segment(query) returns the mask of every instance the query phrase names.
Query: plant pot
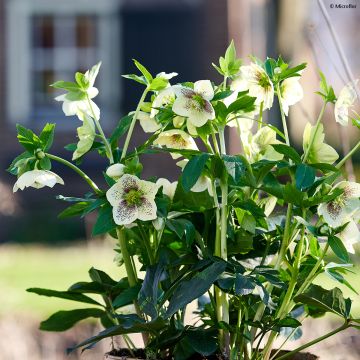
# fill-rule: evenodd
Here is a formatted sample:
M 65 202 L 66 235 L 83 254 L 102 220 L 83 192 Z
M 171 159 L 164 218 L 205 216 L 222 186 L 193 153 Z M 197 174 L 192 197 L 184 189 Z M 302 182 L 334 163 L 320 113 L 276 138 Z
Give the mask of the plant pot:
M 302 353 L 298 353 L 286 359 L 289 360 L 317 360 L 321 359 L 317 356 L 313 354 L 309 353 L 301 352 Z M 282 350 L 276 355 L 278 356 L 274 359 L 276 360 L 279 357 L 289 352 L 290 351 Z M 277 350 L 273 350 L 272 353 L 273 354 L 277 352 Z
M 115 349 L 104 355 L 104 360 L 143 360 L 146 358 L 145 353 L 143 349 L 138 349 L 134 351 L 134 355 L 131 355 L 128 349 L 121 349 L 117 350 Z

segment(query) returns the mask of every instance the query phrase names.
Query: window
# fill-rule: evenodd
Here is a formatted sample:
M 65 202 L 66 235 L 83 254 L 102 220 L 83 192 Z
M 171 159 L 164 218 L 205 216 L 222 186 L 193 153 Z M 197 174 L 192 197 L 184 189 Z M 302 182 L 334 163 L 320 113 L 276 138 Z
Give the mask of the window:
M 83 72 L 101 59 L 104 65 L 98 79 L 97 85 L 101 90 L 97 100 L 102 109 L 102 118 L 111 119 L 114 113 L 118 111 L 113 104 L 119 104 L 119 82 L 113 80 L 120 77 L 119 47 L 120 43 L 118 1 L 112 0 L 79 0 L 75 1 L 69 0 L 8 0 L 7 7 L 7 51 L 8 55 L 7 110 L 11 121 L 28 122 L 40 127 L 44 122 L 58 119 L 61 114 L 61 108 L 53 99 L 59 93 L 48 85 L 59 79 L 71 81 L 76 71 Z M 60 123 L 66 128 L 69 118 Z

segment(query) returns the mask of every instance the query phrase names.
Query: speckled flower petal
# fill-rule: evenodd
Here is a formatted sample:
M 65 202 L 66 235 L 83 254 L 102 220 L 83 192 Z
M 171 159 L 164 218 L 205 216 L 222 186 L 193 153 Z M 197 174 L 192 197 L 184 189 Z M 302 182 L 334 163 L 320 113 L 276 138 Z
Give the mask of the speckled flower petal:
M 212 100 L 214 96 L 214 91 L 211 83 L 210 80 L 199 80 L 194 83 L 194 90 L 199 94 L 206 100 Z
M 138 217 L 138 210 L 136 206 L 127 206 L 125 201 L 121 201 L 118 205 L 113 207 L 113 218 L 116 224 L 119 225 L 127 225 L 133 223 Z
M 149 181 L 147 181 L 141 180 L 139 184 L 139 188 L 147 199 L 152 200 L 154 199 L 159 187 L 157 184 Z
M 122 201 L 124 192 L 128 189 L 137 189 L 139 186 L 139 179 L 135 176 L 129 174 L 125 174 L 119 179 L 120 180 L 116 183 L 107 191 L 106 195 L 107 199 L 112 206 L 116 206 Z
M 137 218 L 140 220 L 145 221 L 152 220 L 156 219 L 157 215 L 156 216 L 157 208 L 154 200 L 150 200 L 147 198 L 143 198 L 142 201 L 141 206 L 140 204 L 137 208 L 138 212 Z

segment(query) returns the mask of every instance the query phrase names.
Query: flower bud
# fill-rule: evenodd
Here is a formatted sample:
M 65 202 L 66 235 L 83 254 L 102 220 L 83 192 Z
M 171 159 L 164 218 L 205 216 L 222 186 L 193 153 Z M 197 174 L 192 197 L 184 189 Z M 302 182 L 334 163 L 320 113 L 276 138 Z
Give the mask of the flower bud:
M 173 124 L 175 128 L 181 128 L 184 124 L 186 119 L 184 118 L 186 117 L 179 116 L 175 116 L 173 119 Z
M 45 156 L 45 154 L 42 149 L 37 149 L 35 152 L 35 154 L 36 158 L 40 160 L 44 158 Z
M 332 189 L 331 185 L 327 184 L 323 184 L 321 188 L 321 195 L 323 195 L 323 196 L 328 194 L 331 190 Z
M 116 180 L 118 179 L 124 174 L 126 166 L 122 164 L 118 163 L 116 164 L 114 164 L 108 167 L 106 171 L 106 175 Z

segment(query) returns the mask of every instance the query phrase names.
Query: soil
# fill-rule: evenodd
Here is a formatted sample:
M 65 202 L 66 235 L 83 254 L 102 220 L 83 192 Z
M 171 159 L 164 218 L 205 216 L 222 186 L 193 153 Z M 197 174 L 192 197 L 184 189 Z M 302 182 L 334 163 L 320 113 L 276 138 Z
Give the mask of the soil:
M 118 357 L 122 360 L 128 358 L 146 359 L 145 353 L 143 349 L 138 349 L 133 351 L 134 355 L 130 354 L 129 349 L 114 349 L 107 354 Z M 320 358 L 315 355 L 308 353 L 298 353 L 287 359 L 290 360 L 317 360 Z M 199 354 L 193 356 L 188 360 L 219 360 L 223 358 L 217 355 L 211 355 L 207 357 L 204 357 Z M 287 353 L 289 351 L 280 351 L 277 357 L 279 357 Z M 274 353 L 277 350 L 273 350 Z

